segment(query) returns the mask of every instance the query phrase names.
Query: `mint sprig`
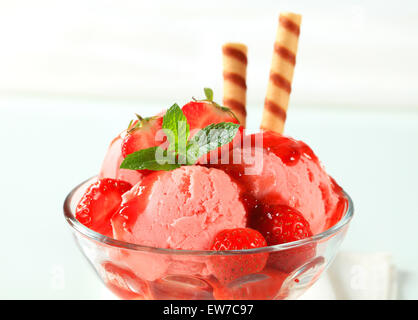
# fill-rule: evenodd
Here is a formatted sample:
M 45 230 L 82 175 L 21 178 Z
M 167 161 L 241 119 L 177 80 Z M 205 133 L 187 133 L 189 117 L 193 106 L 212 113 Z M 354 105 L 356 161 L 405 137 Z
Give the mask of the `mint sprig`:
M 199 131 L 188 141 L 187 148 L 187 161 L 191 164 L 196 163 L 199 158 L 205 154 L 222 146 L 231 142 L 235 136 L 239 129 L 239 125 L 234 123 L 228 122 L 221 122 L 223 123 L 212 124 Z
M 186 118 L 178 105 L 174 104 L 171 108 L 169 108 L 163 118 L 163 122 L 162 127 L 167 137 L 169 144 L 168 148 L 168 152 L 174 152 L 178 151 L 179 154 L 184 154 L 189 133 L 190 128 Z
M 168 148 L 154 147 L 140 150 L 127 155 L 119 168 L 134 170 L 160 170 L 169 171 L 178 168 L 182 165 L 192 165 L 196 163 L 200 157 L 232 141 L 239 129 L 239 125 L 231 122 L 224 122 L 210 125 L 200 130 L 189 140 L 190 127 L 180 107 L 176 103 L 167 110 L 163 118 L 163 123 L 162 127 L 167 137 L 168 144 Z M 204 89 L 207 100 L 222 108 L 229 109 L 220 106 L 213 101 L 213 91 L 208 88 Z
M 173 170 L 181 166 L 175 163 L 173 156 L 170 161 L 169 153 L 165 150 L 160 147 L 150 147 L 152 148 L 143 149 L 130 154 L 126 156 L 120 167 L 120 168 L 134 170 L 143 170 L 145 169 L 159 171 L 163 170 L 166 171 Z

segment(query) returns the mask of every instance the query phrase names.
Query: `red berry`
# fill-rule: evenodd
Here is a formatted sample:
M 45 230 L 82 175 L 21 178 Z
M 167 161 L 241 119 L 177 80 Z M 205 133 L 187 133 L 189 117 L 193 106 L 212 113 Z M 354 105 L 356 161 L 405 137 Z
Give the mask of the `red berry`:
M 262 233 L 266 239 L 268 245 L 273 245 L 295 241 L 303 239 L 312 236 L 309 224 L 300 212 L 293 208 L 285 205 L 265 205 L 263 208 L 262 213 L 252 217 L 251 223 L 253 227 Z
M 239 122 L 233 113 L 228 108 L 222 107 L 210 102 L 202 101 L 192 101 L 182 107 L 183 113 L 186 117 L 190 127 L 191 137 L 201 129 L 213 124 L 224 122 L 230 122 L 238 124 Z M 232 142 L 217 149 L 212 151 L 200 159 L 199 163 L 203 164 L 216 163 L 220 163 L 223 156 L 229 159 L 229 153 L 233 146 L 234 142 L 237 142 L 243 131 L 243 127 L 240 127 L 240 131 Z
M 259 231 L 265 238 L 269 245 L 274 245 L 291 242 L 304 239 L 313 235 L 308 222 L 298 210 L 285 205 L 265 205 L 259 213 L 251 217 L 250 226 Z M 290 272 L 308 261 L 315 255 L 315 247 L 311 244 L 272 253 L 269 258 L 269 265 L 273 265 L 283 271 Z
M 161 140 L 157 139 L 157 134 L 162 128 L 163 117 L 158 116 L 155 117 L 140 119 L 131 124 L 127 131 L 122 144 L 122 156 L 125 158 L 127 155 L 140 150 L 145 149 L 163 144 L 165 137 L 162 132 Z
M 220 107 L 213 103 L 202 101 L 191 101 L 182 107 L 183 114 L 186 116 L 191 131 L 195 129 L 202 129 L 211 124 L 215 123 L 226 122 L 239 123 L 239 122 L 232 112 L 228 108 Z
M 101 179 L 89 186 L 89 187 L 81 199 L 76 209 L 76 217 L 78 221 L 93 230 L 107 236 L 112 236 L 112 228 L 109 220 L 119 207 L 122 200 L 122 195 L 133 187 L 131 184 L 124 181 L 111 179 Z
M 268 253 L 258 253 L 256 254 L 241 254 L 224 256 L 220 255 L 213 256 L 210 261 L 210 268 L 217 279 L 223 284 L 234 280 L 243 276 L 261 271 L 264 267 L 268 257 Z M 257 231 L 249 228 L 238 228 L 234 229 L 227 229 L 220 232 L 216 235 L 211 249 L 216 251 L 233 250 L 242 250 L 263 247 L 267 245 L 266 241 L 262 235 Z

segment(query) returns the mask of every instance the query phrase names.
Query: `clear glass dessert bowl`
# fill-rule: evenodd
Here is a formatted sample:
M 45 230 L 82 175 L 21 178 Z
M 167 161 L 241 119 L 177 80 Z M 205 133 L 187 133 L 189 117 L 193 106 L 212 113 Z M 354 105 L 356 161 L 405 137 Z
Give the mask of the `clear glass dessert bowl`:
M 306 239 L 283 244 L 247 250 L 225 251 L 211 251 L 179 250 L 148 247 L 116 240 L 100 234 L 86 227 L 75 219 L 75 209 L 86 188 L 97 178 L 93 177 L 74 188 L 67 196 L 64 203 L 64 215 L 71 228 L 76 243 L 99 277 L 112 292 L 122 299 L 183 299 L 188 300 L 239 299 L 296 299 L 315 283 L 334 258 L 349 226 L 354 210 L 351 198 L 345 193 L 348 205 L 341 220 L 330 229 Z M 212 275 L 210 266 L 226 264 L 235 259 L 244 259 L 246 255 L 259 256 L 268 256 L 266 265 L 262 270 L 229 281 Z

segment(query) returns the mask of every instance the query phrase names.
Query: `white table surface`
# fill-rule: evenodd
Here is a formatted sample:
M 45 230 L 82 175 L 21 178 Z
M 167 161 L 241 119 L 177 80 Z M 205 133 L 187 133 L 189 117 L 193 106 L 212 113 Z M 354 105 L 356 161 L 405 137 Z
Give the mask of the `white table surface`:
M 108 144 L 115 135 L 127 125 L 134 112 L 149 115 L 167 106 L 159 104 L 103 102 L 33 98 L 4 98 L 0 99 L 0 131 L 2 156 L 0 160 L 0 212 L 1 216 L 0 251 L 0 298 L 17 298 L 88 299 L 111 297 L 97 278 L 75 245 L 62 213 L 62 204 L 67 193 L 81 181 L 97 173 Z M 286 129 L 288 134 L 305 141 L 312 147 L 328 170 L 353 198 L 355 205 L 355 216 L 346 238 L 342 246 L 343 250 L 367 252 L 385 251 L 392 253 L 399 272 L 400 298 L 418 298 L 418 186 L 418 111 L 411 111 L 363 110 L 358 107 L 354 109 L 324 109 L 294 108 L 290 110 Z M 257 129 L 261 116 L 261 111 L 254 107 L 249 110 L 250 128 Z

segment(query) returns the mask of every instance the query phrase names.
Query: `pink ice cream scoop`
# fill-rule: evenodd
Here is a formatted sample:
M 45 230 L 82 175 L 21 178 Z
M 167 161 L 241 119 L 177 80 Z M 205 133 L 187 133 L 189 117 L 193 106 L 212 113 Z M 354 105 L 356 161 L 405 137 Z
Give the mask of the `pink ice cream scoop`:
M 124 195 L 120 210 L 112 218 L 113 234 L 116 239 L 147 246 L 162 248 L 197 250 L 209 250 L 215 235 L 223 229 L 246 227 L 246 211 L 240 199 L 240 191 L 238 185 L 224 172 L 217 169 L 198 166 L 185 166 L 171 171 L 155 172 L 147 176 Z
M 238 164 L 233 164 L 232 150 L 230 164 L 214 166 L 224 170 L 239 183 L 243 192 L 243 198 L 250 196 L 260 203 L 269 205 L 282 204 L 292 207 L 301 212 L 310 225 L 313 234 L 319 233 L 329 228 L 339 220 L 343 211 L 340 206 L 346 201 L 342 194 L 341 189 L 325 171 L 314 153 L 305 143 L 271 132 L 266 132 L 253 135 L 252 139 L 262 136 L 262 147 L 249 146 L 235 151 L 240 157 Z

